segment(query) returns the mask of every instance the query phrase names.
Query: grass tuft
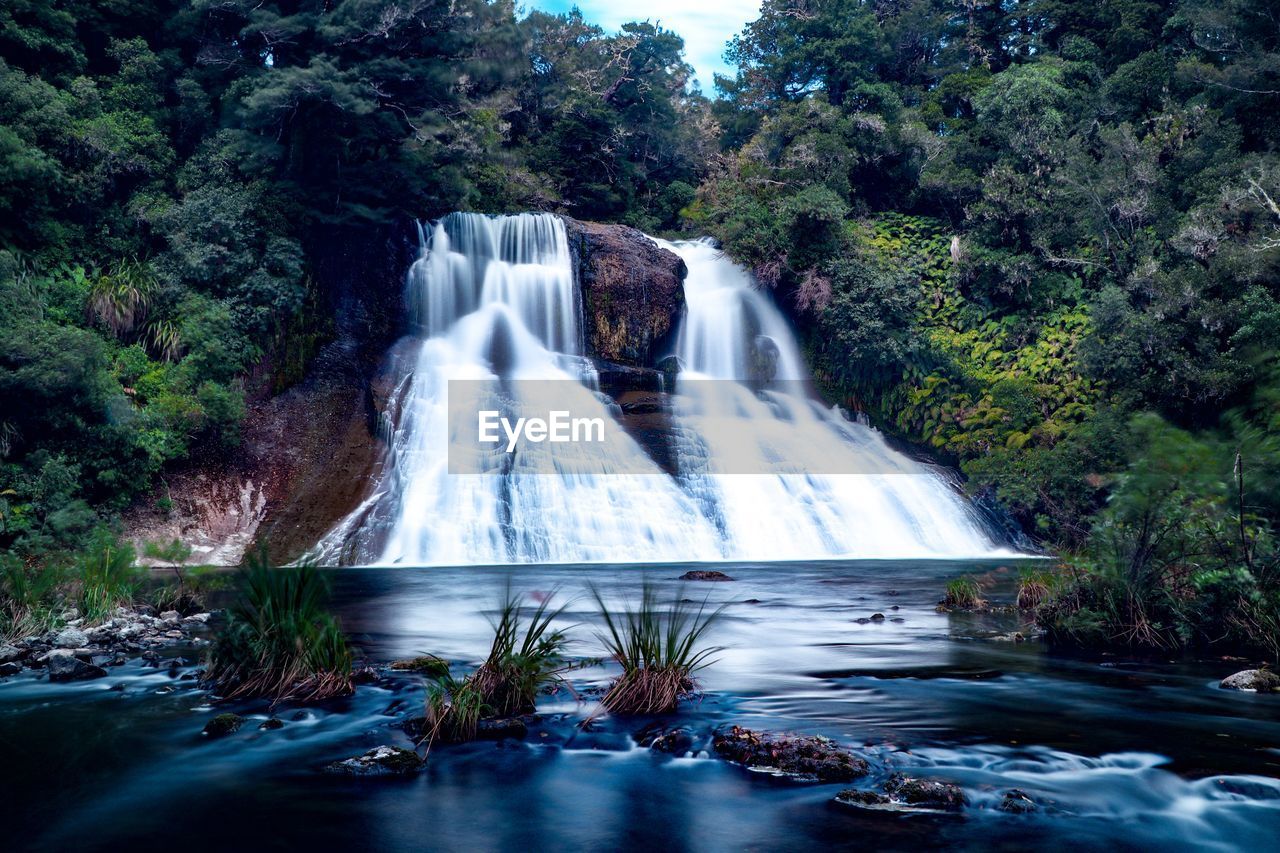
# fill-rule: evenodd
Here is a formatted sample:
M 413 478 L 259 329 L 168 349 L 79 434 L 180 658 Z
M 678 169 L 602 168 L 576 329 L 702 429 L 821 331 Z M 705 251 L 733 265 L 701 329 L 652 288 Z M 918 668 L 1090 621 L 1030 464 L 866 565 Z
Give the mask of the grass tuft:
M 704 646 L 702 642 L 705 634 L 724 609 L 723 605 L 709 612 L 705 601 L 695 608 L 684 601 L 677 601 L 665 609 L 659 605 L 655 590 L 646 582 L 638 605 L 611 610 L 597 589 L 591 588 L 606 628 L 599 637 L 611 656 L 623 669 L 602 700 L 602 705 L 611 713 L 625 715 L 669 713 L 676 710 L 679 700 L 693 692 L 697 686 L 694 673 L 710 664 L 710 659 L 721 647 Z
M 983 607 L 988 602 L 980 596 L 980 588 L 976 580 L 968 576 L 964 576 L 948 582 L 945 596 L 942 603 L 944 607 L 966 609 Z
M 91 625 L 105 621 L 114 615 L 117 607 L 132 606 L 148 576 L 148 570 L 136 565 L 136 553 L 132 546 L 120 543 L 109 533 L 103 531 L 95 536 L 89 547 L 77 557 L 73 570 L 80 580 L 76 600 L 82 618 Z
M 1034 610 L 1047 601 L 1051 594 L 1055 580 L 1054 575 L 1050 572 L 1031 570 L 1025 570 L 1020 574 L 1016 605 L 1021 610 Z
M 227 621 L 212 650 L 206 679 L 225 700 L 268 696 L 274 705 L 282 701 L 316 701 L 352 693 L 352 653 L 334 617 L 326 610 L 327 584 L 312 564 L 293 568 L 273 568 L 266 562 L 264 549 L 252 557 L 243 573 L 240 598 L 228 612 Z
M 576 667 L 563 654 L 569 640 L 563 631 L 551 629 L 551 624 L 563 611 L 563 607 L 553 608 L 554 592 L 537 605 L 527 619 L 522 614 L 524 597 L 508 588 L 494 623 L 494 637 L 486 660 L 470 675 L 459 680 L 447 672 L 435 674 L 435 683 L 428 688 L 425 727 L 428 744 L 474 740 L 480 720 L 533 713 L 537 696 L 547 687 L 564 683 L 563 674 Z

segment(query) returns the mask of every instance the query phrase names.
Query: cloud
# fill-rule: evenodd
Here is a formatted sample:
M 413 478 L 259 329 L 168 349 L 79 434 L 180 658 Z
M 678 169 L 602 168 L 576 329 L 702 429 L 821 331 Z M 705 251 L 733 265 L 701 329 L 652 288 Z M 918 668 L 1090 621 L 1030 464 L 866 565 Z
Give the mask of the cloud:
M 704 93 L 713 94 L 714 74 L 733 74 L 722 58 L 727 42 L 743 29 L 744 25 L 759 16 L 760 0 L 645 0 L 641 2 L 622 2 L 611 0 L 526 0 L 528 7 L 559 13 L 567 11 L 576 5 L 587 20 L 613 32 L 625 23 L 638 20 L 649 20 L 677 33 L 684 39 L 686 60 L 693 66 Z

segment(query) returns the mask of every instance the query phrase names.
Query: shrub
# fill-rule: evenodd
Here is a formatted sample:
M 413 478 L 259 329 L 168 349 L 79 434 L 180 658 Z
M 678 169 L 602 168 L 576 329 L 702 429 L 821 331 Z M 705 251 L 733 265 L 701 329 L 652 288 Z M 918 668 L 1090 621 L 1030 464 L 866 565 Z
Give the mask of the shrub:
M 59 621 L 53 606 L 65 578 L 65 573 L 60 566 L 50 563 L 28 565 L 13 554 L 0 554 L 0 640 L 11 640 L 42 633 L 55 627 Z
M 723 605 L 709 612 L 705 601 L 696 608 L 683 601 L 677 601 L 665 610 L 660 609 L 655 590 L 645 583 L 639 604 L 611 611 L 597 589 L 591 588 L 607 630 L 598 637 L 624 672 L 612 684 L 602 701 L 604 707 L 614 714 L 654 714 L 675 711 L 680 699 L 697 689 L 694 673 L 710 664 L 710 657 L 722 648 L 701 646 L 704 635 L 723 611 Z
M 327 585 L 313 564 L 292 568 L 270 568 L 263 549 L 249 561 L 242 578 L 242 590 L 236 604 L 228 611 L 227 622 L 215 643 L 209 661 L 207 681 L 225 699 L 269 697 L 274 705 L 282 701 L 315 701 L 352 693 L 352 653 L 336 620 L 326 609 Z
M 119 543 L 108 531 L 100 530 L 93 538 L 88 548 L 76 557 L 73 568 L 78 584 L 77 604 L 81 614 L 89 625 L 107 620 L 113 615 L 117 607 L 132 606 L 148 574 L 146 569 L 136 565 L 136 553 L 131 545 Z
M 494 637 L 486 660 L 472 673 L 461 679 L 453 677 L 441 659 L 431 657 L 402 662 L 407 665 L 425 664 L 422 669 L 436 679 L 427 692 L 425 729 L 428 744 L 474 740 L 480 719 L 534 712 L 537 695 L 547 686 L 563 682 L 563 674 L 574 666 L 563 654 L 568 639 L 561 630 L 551 630 L 550 626 L 564 608 L 551 608 L 554 592 L 538 605 L 526 622 L 521 617 L 522 597 L 508 589 L 494 624 Z M 430 670 L 443 664 L 443 672 Z

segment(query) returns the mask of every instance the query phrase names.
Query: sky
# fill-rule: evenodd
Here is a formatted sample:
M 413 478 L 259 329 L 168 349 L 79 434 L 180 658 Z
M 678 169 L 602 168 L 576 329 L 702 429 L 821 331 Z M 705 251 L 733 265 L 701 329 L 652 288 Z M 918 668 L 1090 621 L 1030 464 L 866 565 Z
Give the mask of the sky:
M 728 41 L 742 29 L 746 23 L 758 17 L 761 0 L 575 0 L 523 0 L 519 5 L 555 13 L 565 12 L 576 6 L 581 10 L 585 19 L 602 27 L 607 31 L 614 32 L 624 23 L 639 20 L 649 20 L 677 33 L 684 39 L 686 60 L 693 67 L 704 94 L 714 95 L 714 74 L 732 74 L 731 70 L 724 62 L 722 55 Z

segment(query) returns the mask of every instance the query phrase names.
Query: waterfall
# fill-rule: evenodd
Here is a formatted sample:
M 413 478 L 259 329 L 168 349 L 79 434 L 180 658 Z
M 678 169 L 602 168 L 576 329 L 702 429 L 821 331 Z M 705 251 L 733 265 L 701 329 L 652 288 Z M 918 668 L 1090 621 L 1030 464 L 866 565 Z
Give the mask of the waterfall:
M 676 344 L 681 366 L 676 408 L 685 447 L 681 476 L 686 489 L 715 514 L 731 555 L 744 559 L 786 560 L 801 557 L 974 557 L 998 553 L 973 510 L 936 470 L 889 448 L 881 433 L 823 404 L 808 386 L 809 376 L 790 325 L 744 269 L 723 256 L 709 240 L 658 243 L 686 260 L 687 317 Z M 768 383 L 761 392 L 738 380 Z
M 677 471 L 665 471 L 625 433 L 602 451 L 573 445 L 533 445 L 515 455 L 481 455 L 478 472 L 450 472 L 449 449 L 457 447 L 458 426 L 449 419 L 449 380 L 471 379 L 500 406 L 521 394 L 522 380 L 559 380 L 554 386 L 572 410 L 614 419 L 620 409 L 595 390 L 595 372 L 583 351 L 579 297 L 563 220 L 545 213 L 493 217 L 455 213 L 421 232 L 421 254 L 407 275 L 407 300 L 415 332 L 394 349 L 390 370 L 396 381 L 382 414 L 387 457 L 373 494 L 320 542 L 312 556 L 331 564 L 463 565 L 545 562 L 663 562 L 738 559 L 786 560 L 839 557 L 974 557 L 998 553 L 971 510 L 938 473 L 891 450 L 878 433 L 823 406 L 805 387 L 807 370 L 786 321 L 744 270 L 722 257 L 709 242 L 659 243 L 685 259 L 687 314 L 677 339 L 676 354 L 683 365 L 673 409 Z M 734 380 L 759 378 L 763 370 L 774 383 L 759 393 Z

